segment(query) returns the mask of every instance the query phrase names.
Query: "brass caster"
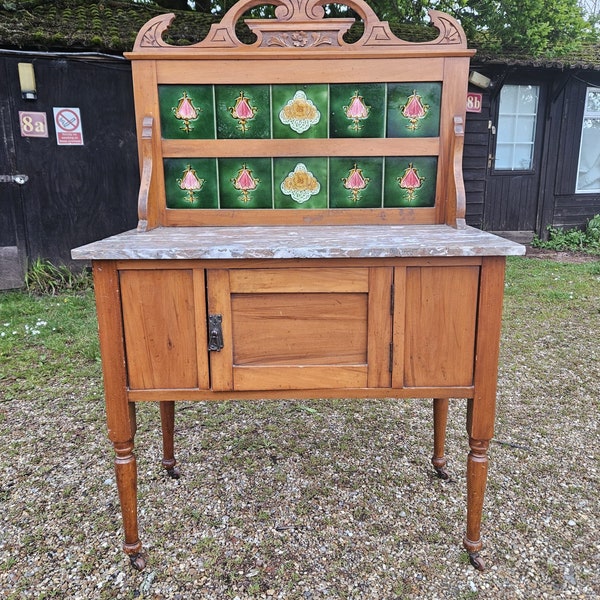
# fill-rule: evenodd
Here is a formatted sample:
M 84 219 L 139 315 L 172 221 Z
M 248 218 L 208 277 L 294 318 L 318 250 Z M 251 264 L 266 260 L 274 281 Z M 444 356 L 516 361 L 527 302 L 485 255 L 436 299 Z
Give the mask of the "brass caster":
M 141 553 L 137 553 L 129 556 L 130 562 L 132 567 L 137 571 L 141 571 L 145 568 L 146 564 L 146 560 Z
M 469 559 L 470 563 L 476 570 L 481 571 L 485 571 L 485 562 L 480 556 L 478 552 L 469 553 Z

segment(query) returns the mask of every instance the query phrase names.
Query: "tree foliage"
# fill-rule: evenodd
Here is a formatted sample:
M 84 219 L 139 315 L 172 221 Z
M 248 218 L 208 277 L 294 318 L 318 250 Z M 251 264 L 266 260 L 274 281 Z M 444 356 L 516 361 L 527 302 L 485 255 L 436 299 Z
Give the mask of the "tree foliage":
M 474 39 L 491 51 L 521 51 L 536 57 L 560 57 L 579 50 L 585 42 L 598 39 L 593 26 L 597 15 L 589 10 L 584 11 L 579 0 L 366 0 L 380 18 L 397 22 L 422 23 L 429 7 L 454 14 L 462 24 L 469 38 Z M 157 4 L 170 9 L 193 9 L 201 12 L 223 15 L 237 0 L 156 0 Z M 331 4 L 328 13 L 332 16 L 345 15 L 345 8 L 338 4 Z

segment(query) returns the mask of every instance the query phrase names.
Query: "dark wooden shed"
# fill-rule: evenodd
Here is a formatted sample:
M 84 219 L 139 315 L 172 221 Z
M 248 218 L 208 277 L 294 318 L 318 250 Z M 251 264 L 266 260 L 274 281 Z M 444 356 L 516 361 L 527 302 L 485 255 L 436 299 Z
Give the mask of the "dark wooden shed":
M 570 228 L 584 226 L 589 219 L 600 212 L 600 62 L 597 58 L 598 48 L 589 48 L 587 57 L 574 59 L 570 62 L 538 61 L 480 56 L 472 64 L 472 70 L 490 79 L 490 87 L 482 89 L 470 84 L 470 90 L 482 93 L 481 113 L 468 113 L 464 163 L 467 197 L 468 222 L 473 225 L 489 231 L 520 232 L 522 238 L 532 237 L 535 232 L 543 238 L 549 226 Z
M 40 257 L 71 266 L 71 248 L 136 226 L 136 197 L 139 179 L 135 138 L 130 65 L 121 54 L 132 47 L 136 33 L 143 23 L 167 9 L 116 1 L 92 2 L 61 0 L 53 3 L 31 0 L 25 12 L 6 2 L 0 8 L 0 175 L 27 174 L 26 184 L 0 181 L 0 289 L 21 286 L 27 262 Z M 464 159 L 468 224 L 487 230 L 509 232 L 512 237 L 531 238 L 535 232 L 543 237 L 549 225 L 561 227 L 582 226 L 600 210 L 600 47 L 588 47 L 581 55 L 557 61 L 535 61 L 525 56 L 496 56 L 479 51 L 471 69 L 489 78 L 490 86 L 484 89 L 471 85 L 471 91 L 482 94 L 481 112 L 468 112 Z M 213 19 L 206 15 L 187 11 L 179 14 L 169 32 L 171 43 L 191 43 L 204 37 Z M 58 145 L 54 108 L 76 108 L 81 119 L 82 145 Z M 23 99 L 19 83 L 18 63 L 33 64 L 37 88 L 36 99 Z M 21 131 L 22 113 L 44 113 L 47 137 L 27 137 Z M 425 35 L 420 27 L 409 32 L 401 31 L 405 40 Z

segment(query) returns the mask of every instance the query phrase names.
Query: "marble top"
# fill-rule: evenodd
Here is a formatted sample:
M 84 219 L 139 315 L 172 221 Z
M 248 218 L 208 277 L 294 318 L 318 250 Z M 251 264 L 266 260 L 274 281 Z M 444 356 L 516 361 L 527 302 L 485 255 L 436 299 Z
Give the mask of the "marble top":
M 451 257 L 524 255 L 525 246 L 474 228 L 458 229 L 443 225 L 353 225 L 349 226 L 259 226 L 237 227 L 162 227 L 146 232 L 128 231 L 72 250 L 72 258 L 85 260 L 170 259 L 294 259 L 333 258 Z

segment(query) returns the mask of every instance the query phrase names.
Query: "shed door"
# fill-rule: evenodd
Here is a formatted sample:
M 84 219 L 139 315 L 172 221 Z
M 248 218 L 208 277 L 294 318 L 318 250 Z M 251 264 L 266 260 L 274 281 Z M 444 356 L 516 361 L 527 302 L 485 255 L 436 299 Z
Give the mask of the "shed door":
M 0 289 L 9 289 L 23 286 L 26 258 L 24 227 L 22 207 L 23 203 L 22 193 L 27 190 L 28 184 L 20 185 L 14 182 L 5 180 L 12 175 L 23 174 L 23 165 L 17 161 L 15 146 L 15 134 L 13 130 L 13 123 L 15 111 L 12 106 L 10 94 L 0 93 L 0 136 L 2 148 L 0 148 L 0 175 L 5 176 L 0 178 Z M 7 60 L 0 57 L 0 80 L 9 81 L 7 70 Z
M 541 82 L 531 82 L 529 79 L 527 83 L 508 83 L 503 86 L 492 107 L 493 122 L 491 128 L 486 195 L 484 214 L 484 229 L 492 231 L 535 231 L 539 193 L 542 146 L 544 137 L 545 87 Z

